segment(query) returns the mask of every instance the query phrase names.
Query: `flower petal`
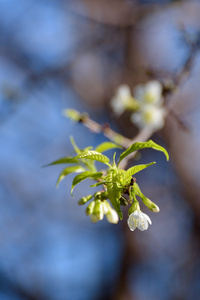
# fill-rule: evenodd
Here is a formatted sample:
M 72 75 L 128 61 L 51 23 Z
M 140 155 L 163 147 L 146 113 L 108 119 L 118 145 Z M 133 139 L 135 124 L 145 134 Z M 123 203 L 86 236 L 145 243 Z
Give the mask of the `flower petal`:
M 135 219 L 133 213 L 129 216 L 129 217 L 127 221 L 127 223 L 131 231 L 134 231 L 135 230 L 137 226 L 136 225 Z
M 123 98 L 125 99 L 130 97 L 131 96 L 131 92 L 129 86 L 125 84 L 124 84 L 120 86 L 117 91 L 117 96 L 118 94 L 119 98 Z
M 144 218 L 142 218 L 138 223 L 137 225 L 138 229 L 142 231 L 147 230 L 149 225 L 146 219 Z
M 145 97 L 147 102 L 154 104 L 158 104 L 161 100 L 162 89 L 162 85 L 158 81 L 154 80 L 153 81 L 149 81 L 145 86 Z
M 143 218 L 144 218 L 148 221 L 151 226 L 152 222 L 148 215 L 144 213 L 143 214 Z

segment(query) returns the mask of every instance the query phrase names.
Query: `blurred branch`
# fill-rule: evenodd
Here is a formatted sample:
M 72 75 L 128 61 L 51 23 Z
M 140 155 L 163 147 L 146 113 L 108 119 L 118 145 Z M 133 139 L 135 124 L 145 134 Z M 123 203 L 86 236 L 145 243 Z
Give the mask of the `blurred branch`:
M 190 48 L 190 50 L 187 58 L 186 58 L 181 70 L 179 71 L 175 77 L 174 82 L 174 83 L 176 86 L 180 86 L 181 82 L 187 77 L 190 75 L 194 62 L 196 55 L 200 49 L 200 31 L 199 33 L 198 31 L 194 37 L 190 37 L 190 35 L 186 30 L 184 26 L 185 25 L 180 25 L 180 31 L 182 32 L 184 41 Z
M 99 1 L 91 0 L 82 0 L 80 6 L 80 1 L 76 0 L 78 1 L 74 1 L 70 7 L 72 11 L 80 16 L 84 17 L 90 20 L 106 25 L 114 26 L 120 28 L 125 28 L 133 25 L 137 23 L 139 19 L 141 19 L 144 14 L 148 13 L 153 10 L 158 9 L 160 6 L 157 4 L 153 4 L 143 3 L 137 0 L 133 1 L 115 0 L 109 0 L 111 1 L 103 0 Z

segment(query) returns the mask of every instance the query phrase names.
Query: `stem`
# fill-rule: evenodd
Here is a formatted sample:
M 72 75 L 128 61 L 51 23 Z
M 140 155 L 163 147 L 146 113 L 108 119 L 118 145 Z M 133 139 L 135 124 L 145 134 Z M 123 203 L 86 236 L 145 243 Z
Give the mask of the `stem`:
M 128 148 L 130 146 L 131 142 L 131 140 L 121 135 L 115 131 L 111 129 L 109 125 L 107 124 L 102 125 L 97 122 L 93 120 L 89 117 L 88 116 L 80 119 L 80 121 L 84 126 L 90 130 L 95 133 L 103 133 L 105 137 L 106 137 L 110 140 L 116 143 L 124 148 Z

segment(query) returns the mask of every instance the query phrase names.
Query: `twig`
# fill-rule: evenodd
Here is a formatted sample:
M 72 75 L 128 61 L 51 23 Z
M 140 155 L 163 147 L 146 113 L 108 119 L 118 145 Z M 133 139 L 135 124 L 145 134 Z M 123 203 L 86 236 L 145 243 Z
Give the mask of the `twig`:
M 109 124 L 106 124 L 108 123 L 102 125 L 97 122 L 93 120 L 87 115 L 84 113 L 82 114 L 77 111 L 73 110 L 65 110 L 64 114 L 74 120 L 82 124 L 91 131 L 97 134 L 101 133 L 110 140 L 123 147 L 123 148 L 127 148 L 131 146 L 133 143 L 138 142 L 144 142 L 148 140 L 152 135 L 154 132 L 153 130 L 146 127 L 139 132 L 133 139 L 126 138 L 110 128 Z M 127 167 L 128 163 L 129 160 L 134 158 L 137 152 L 137 150 L 126 157 L 120 164 L 121 168 L 125 169 Z
M 101 133 L 110 140 L 116 143 L 124 148 L 128 148 L 131 144 L 131 139 L 125 137 L 121 135 L 115 131 L 110 128 L 109 124 L 106 123 L 102 125 L 97 122 L 93 120 L 88 116 L 85 116 L 85 114 L 82 114 L 76 111 L 77 115 L 79 115 L 79 120 L 77 121 L 83 124 L 83 125 L 91 131 L 98 134 Z

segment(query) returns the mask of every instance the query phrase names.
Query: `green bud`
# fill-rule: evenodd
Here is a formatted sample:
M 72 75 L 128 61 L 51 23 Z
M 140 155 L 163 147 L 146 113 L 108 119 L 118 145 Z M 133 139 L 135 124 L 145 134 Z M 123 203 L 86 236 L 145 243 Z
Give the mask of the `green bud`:
M 130 215 L 132 213 L 137 210 L 140 210 L 140 206 L 138 201 L 136 200 L 134 200 L 130 208 L 129 207 L 128 215 Z
M 157 213 L 158 212 L 160 211 L 159 207 L 149 199 L 145 197 L 146 198 L 143 197 L 142 199 L 144 204 L 152 211 Z
M 86 209 L 86 215 L 91 215 L 93 213 L 95 205 L 95 201 L 92 201 L 88 206 Z
M 101 200 L 101 192 L 99 191 L 94 194 L 94 199 L 97 200 Z
M 101 193 L 101 200 L 105 200 L 108 199 L 108 193 L 109 192 L 105 191 Z
M 90 216 L 92 224 L 93 223 L 97 223 L 99 220 L 95 214 L 91 214 Z
M 93 214 L 96 215 L 96 216 L 98 220 L 102 220 L 104 216 L 104 206 L 102 201 L 98 200 L 96 202 L 95 200 L 95 205 L 94 207 Z
M 93 195 L 89 195 L 85 197 L 82 197 L 78 202 L 79 205 L 82 205 L 86 203 L 91 199 L 92 199 Z

